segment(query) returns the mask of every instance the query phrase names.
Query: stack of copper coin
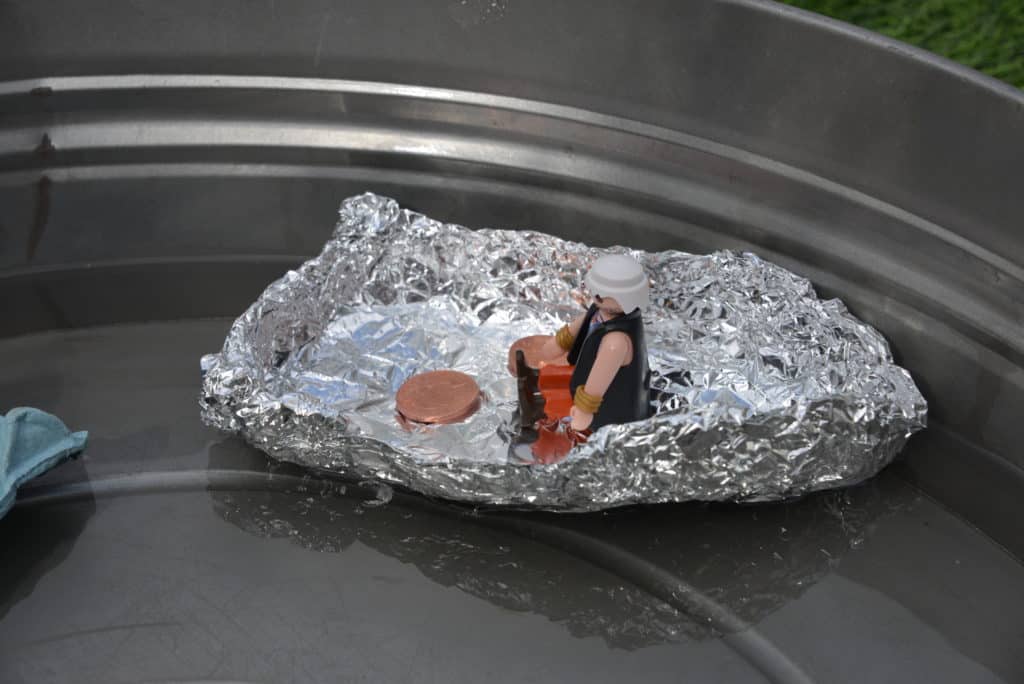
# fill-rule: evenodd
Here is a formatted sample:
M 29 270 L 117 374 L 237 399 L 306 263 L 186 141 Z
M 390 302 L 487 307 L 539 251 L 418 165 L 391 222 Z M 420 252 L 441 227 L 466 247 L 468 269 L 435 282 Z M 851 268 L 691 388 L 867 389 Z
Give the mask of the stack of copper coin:
M 401 386 L 396 396 L 396 406 L 401 418 L 414 423 L 437 424 L 449 424 L 464 421 L 475 413 L 480 407 L 481 392 L 476 382 L 467 374 L 451 370 L 437 370 L 414 375 Z
M 527 365 L 535 369 L 541 367 L 540 353 L 544 345 L 552 337 L 548 335 L 532 335 L 520 339 L 513 343 L 508 352 L 508 370 L 512 375 L 516 375 L 515 362 L 516 351 L 522 349 L 525 356 Z M 554 359 L 548 361 L 542 365 L 568 365 L 566 354 L 562 354 Z

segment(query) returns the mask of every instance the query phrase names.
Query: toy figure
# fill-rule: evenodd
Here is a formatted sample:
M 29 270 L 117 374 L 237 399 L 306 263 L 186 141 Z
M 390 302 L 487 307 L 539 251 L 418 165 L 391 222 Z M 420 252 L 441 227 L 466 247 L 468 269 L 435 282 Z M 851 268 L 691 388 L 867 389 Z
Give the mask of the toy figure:
M 535 353 L 540 370 L 530 369 L 521 350 L 516 353 L 517 375 L 519 379 L 520 425 L 528 437 L 535 429 L 554 431 L 568 418 L 570 423 L 564 431 L 571 443 L 581 443 L 593 431 L 606 424 L 630 422 L 647 418 L 650 414 L 650 375 L 644 338 L 642 312 L 649 304 L 648 280 L 641 265 L 629 256 L 616 254 L 599 257 L 585 277 L 585 283 L 594 299 L 588 310 L 563 327 Z M 569 366 L 545 365 L 545 361 L 554 359 L 567 352 Z

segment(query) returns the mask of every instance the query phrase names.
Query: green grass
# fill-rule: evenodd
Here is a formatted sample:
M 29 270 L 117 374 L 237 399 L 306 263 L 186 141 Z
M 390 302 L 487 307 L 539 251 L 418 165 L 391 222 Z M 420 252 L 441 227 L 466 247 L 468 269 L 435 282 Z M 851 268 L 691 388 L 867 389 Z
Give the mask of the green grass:
M 875 31 L 939 54 L 1024 89 L 1024 0 L 782 0 L 788 4 L 812 11 Z

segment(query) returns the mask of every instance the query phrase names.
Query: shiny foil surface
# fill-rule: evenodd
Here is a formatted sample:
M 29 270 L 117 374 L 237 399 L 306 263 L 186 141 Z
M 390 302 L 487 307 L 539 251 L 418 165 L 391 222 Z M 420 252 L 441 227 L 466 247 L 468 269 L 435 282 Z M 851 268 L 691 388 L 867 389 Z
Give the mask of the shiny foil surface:
M 839 300 L 818 300 L 810 282 L 750 253 L 717 252 L 709 255 L 594 248 L 532 231 L 472 230 L 401 209 L 394 200 L 366 193 L 343 201 L 336 229 L 320 255 L 270 285 L 231 328 L 221 352 L 203 357 L 202 417 L 207 424 L 236 433 L 277 459 L 407 487 L 425 494 L 469 502 L 583 512 L 627 504 L 690 500 L 774 500 L 861 482 L 890 462 L 913 432 L 925 426 L 927 405 L 906 370 L 896 366 L 882 334 L 853 317 Z M 530 334 L 551 334 L 581 310 L 588 296 L 582 289 L 583 276 L 595 258 L 609 251 L 625 251 L 641 262 L 652 281 L 652 305 L 644 316 L 657 413 L 646 421 L 602 427 L 557 465 L 526 464 L 509 455 L 516 432 L 516 380 L 507 371 L 507 350 L 514 340 Z M 483 392 L 480 410 L 461 424 L 412 427 L 396 421 L 395 394 L 405 380 L 418 372 L 450 368 L 473 375 Z

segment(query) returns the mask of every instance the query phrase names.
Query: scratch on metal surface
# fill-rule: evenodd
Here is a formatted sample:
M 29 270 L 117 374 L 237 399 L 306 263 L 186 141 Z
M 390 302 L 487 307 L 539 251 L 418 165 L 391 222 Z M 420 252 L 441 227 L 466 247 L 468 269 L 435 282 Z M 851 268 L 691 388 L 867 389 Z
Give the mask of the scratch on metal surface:
M 59 641 L 98 634 L 128 631 L 144 628 L 174 627 L 181 626 L 180 622 L 173 621 L 169 622 L 153 622 L 106 626 L 61 633 L 26 642 L 22 646 L 29 647 L 50 644 Z
M 327 29 L 332 17 L 332 11 L 329 7 L 325 12 L 321 26 L 315 52 L 313 63 L 314 69 L 318 69 L 322 52 L 323 45 Z
M 39 179 L 36 187 L 34 212 L 26 250 L 26 257 L 29 264 L 33 261 L 44 234 L 49 221 L 51 200 L 51 182 L 48 176 L 44 175 Z M 44 136 L 44 140 L 40 147 L 49 146 L 49 150 L 54 149 L 47 136 Z M 39 152 L 44 157 L 49 155 L 49 151 Z

